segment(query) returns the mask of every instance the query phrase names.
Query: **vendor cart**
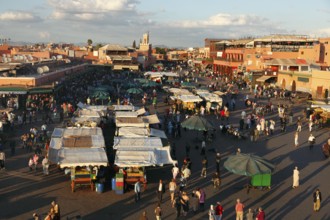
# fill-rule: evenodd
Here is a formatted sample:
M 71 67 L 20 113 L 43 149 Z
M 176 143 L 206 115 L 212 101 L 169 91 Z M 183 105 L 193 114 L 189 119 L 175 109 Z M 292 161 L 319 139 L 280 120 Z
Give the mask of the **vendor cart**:
M 126 174 L 124 180 L 126 185 L 133 185 L 138 181 L 140 181 L 143 185 L 144 189 L 146 189 L 147 185 L 147 180 L 146 176 L 145 167 L 127 167 L 129 168 L 125 168 L 124 171 Z
M 251 177 L 251 187 L 253 188 L 270 189 L 271 187 L 271 173 L 267 173 L 269 174 L 258 174 Z
M 86 185 L 90 187 L 93 192 L 94 188 L 94 181 L 96 180 L 97 170 L 98 169 L 92 169 L 85 167 L 72 167 L 71 170 L 71 188 L 72 192 L 74 192 L 77 186 L 81 186 Z

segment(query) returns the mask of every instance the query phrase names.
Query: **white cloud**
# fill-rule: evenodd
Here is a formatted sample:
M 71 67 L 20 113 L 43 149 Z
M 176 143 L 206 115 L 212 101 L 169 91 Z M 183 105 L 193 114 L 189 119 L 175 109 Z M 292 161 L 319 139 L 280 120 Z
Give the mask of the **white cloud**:
M 1 14 L 0 15 L 0 21 L 21 21 L 19 22 L 26 21 L 35 21 L 40 20 L 40 18 L 31 13 L 27 12 L 15 11 L 7 11 L 9 12 L 5 12 Z
M 132 0 L 48 0 L 49 4 L 57 10 L 60 11 L 64 12 L 83 13 L 88 13 L 86 12 L 93 13 L 99 13 L 113 11 L 120 11 L 131 10 L 135 9 L 137 2 L 138 1 Z
M 39 32 L 38 34 L 41 39 L 49 39 L 50 35 L 50 33 L 48 32 Z
M 190 20 L 175 22 L 171 25 L 173 26 L 187 28 L 198 28 L 202 27 L 219 26 L 232 26 L 253 25 L 259 25 L 267 22 L 267 19 L 258 16 L 250 15 L 234 15 L 228 14 L 220 13 L 210 17 L 206 20 L 196 21 Z
M 315 34 L 316 34 L 322 37 L 326 37 L 330 36 L 330 28 L 325 28 L 317 30 Z

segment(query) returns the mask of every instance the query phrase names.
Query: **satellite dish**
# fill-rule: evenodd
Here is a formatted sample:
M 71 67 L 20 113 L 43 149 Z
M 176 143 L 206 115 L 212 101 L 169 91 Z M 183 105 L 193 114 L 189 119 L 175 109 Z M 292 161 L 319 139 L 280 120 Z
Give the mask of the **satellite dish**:
M 13 60 L 11 58 L 7 58 L 9 63 L 10 62 Z
M 13 58 L 15 61 L 19 59 L 18 58 L 15 54 L 15 56 L 13 56 Z
M 56 60 L 56 56 L 52 56 L 52 60 Z
M 43 68 L 39 67 L 37 69 L 38 74 L 42 74 L 43 72 Z
M 57 55 L 57 60 L 62 60 L 63 58 L 63 56 L 61 55 Z

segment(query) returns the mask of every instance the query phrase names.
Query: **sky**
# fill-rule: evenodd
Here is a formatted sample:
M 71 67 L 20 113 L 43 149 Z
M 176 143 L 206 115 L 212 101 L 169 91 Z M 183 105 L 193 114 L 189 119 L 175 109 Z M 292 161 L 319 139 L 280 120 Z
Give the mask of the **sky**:
M 169 47 L 203 47 L 205 38 L 234 39 L 249 37 L 258 37 L 273 34 L 290 34 L 307 35 L 311 37 L 330 37 L 330 0 L 315 0 L 311 1 L 303 0 L 233 0 L 229 1 L 219 0 L 28 0 L 0 0 L 0 38 L 10 38 L 12 42 L 21 41 L 35 43 L 61 42 L 70 43 L 87 43 L 87 39 L 92 39 L 93 43 L 112 44 L 117 44 L 125 46 L 131 46 L 134 40 L 138 43 L 144 33 L 149 32 L 150 36 L 150 43 L 154 45 L 165 45 Z

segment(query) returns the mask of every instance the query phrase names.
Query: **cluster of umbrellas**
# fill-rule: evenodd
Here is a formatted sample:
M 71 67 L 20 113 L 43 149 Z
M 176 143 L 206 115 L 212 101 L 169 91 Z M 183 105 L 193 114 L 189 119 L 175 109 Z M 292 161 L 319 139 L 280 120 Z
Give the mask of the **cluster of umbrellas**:
M 275 168 L 275 166 L 267 160 L 261 157 L 251 154 L 240 153 L 235 155 L 229 156 L 227 160 L 225 161 L 224 166 L 227 170 L 235 174 L 247 176 L 252 176 L 260 174 L 270 174 Z M 215 127 L 211 123 L 201 116 L 196 115 L 189 118 L 182 122 L 182 127 L 191 130 L 203 131 L 207 131 L 212 129 Z

